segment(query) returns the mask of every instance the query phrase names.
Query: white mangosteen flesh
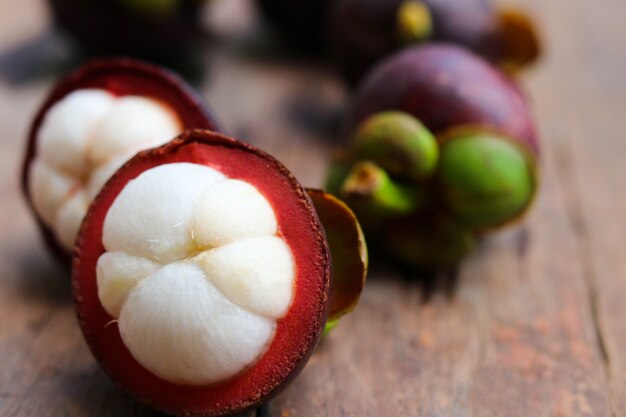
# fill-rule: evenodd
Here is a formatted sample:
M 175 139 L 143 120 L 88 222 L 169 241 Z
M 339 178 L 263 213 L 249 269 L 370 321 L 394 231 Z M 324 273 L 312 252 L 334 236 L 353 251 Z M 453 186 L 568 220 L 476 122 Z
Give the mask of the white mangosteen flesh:
M 257 188 L 247 182 L 228 178 L 216 170 L 206 166 L 192 163 L 171 163 L 148 169 L 127 184 L 115 199 L 105 217 L 102 239 L 106 252 L 99 257 L 97 268 L 98 295 L 103 307 L 118 323 L 122 339 L 132 356 L 145 368 L 162 379 L 180 385 L 203 385 L 223 381 L 245 370 L 261 357 L 273 339 L 277 321 L 287 313 L 293 297 L 295 277 L 294 261 L 289 247 L 280 236 L 274 209 Z
M 28 187 L 36 211 L 45 225 L 51 229 L 57 239 L 66 250 L 72 250 L 81 222 L 91 202 L 111 175 L 138 151 L 158 146 L 171 140 L 182 131 L 182 124 L 175 113 L 167 106 L 151 98 L 132 96 L 117 97 L 104 90 L 96 89 L 83 89 L 72 92 L 56 103 L 48 110 L 38 132 L 36 153 L 32 164 Z

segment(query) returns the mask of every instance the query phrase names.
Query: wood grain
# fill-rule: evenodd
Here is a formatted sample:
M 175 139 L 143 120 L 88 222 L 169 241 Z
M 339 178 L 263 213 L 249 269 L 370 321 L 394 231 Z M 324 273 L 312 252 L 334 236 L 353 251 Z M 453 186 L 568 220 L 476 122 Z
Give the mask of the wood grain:
M 502 416 L 513 417 L 626 416 L 626 267 L 622 243 L 626 234 L 626 174 L 624 129 L 626 125 L 626 26 L 626 3 L 615 0 L 593 2 L 581 0 L 528 0 L 522 4 L 540 21 L 548 52 L 541 64 L 523 79 L 532 101 L 544 141 L 542 160 L 542 192 L 531 215 L 519 226 L 485 240 L 477 251 L 459 270 L 435 277 L 403 276 L 384 262 L 375 261 L 360 305 L 324 340 L 299 378 L 272 402 L 247 417 L 368 416 Z M 17 174 L 29 120 L 61 68 L 67 65 L 65 52 L 58 53 L 58 42 L 38 45 L 30 54 L 15 54 L 20 42 L 48 36 L 41 2 L 27 0 L 13 10 L 7 0 L 0 1 L 0 48 L 0 133 L 0 369 L 0 416 L 105 416 L 158 415 L 125 396 L 98 368 L 89 353 L 76 325 L 67 276 L 47 255 L 19 193 Z M 298 58 L 277 55 L 262 42 L 234 34 L 226 22 L 252 16 L 244 0 L 229 0 L 228 11 L 219 17 L 225 30 L 206 50 L 206 62 L 211 65 L 201 89 L 229 133 L 262 147 L 283 161 L 307 186 L 321 185 L 346 95 L 339 81 L 324 66 Z M 44 57 L 59 59 L 45 71 L 33 71 L 32 64 Z M 24 77 L 7 77 L 6 66 Z

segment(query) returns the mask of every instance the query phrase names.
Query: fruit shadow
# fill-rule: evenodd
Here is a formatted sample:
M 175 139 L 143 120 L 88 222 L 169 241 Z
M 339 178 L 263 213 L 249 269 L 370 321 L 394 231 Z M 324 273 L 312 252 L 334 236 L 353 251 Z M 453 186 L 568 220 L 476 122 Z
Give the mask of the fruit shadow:
M 367 280 L 375 280 L 379 279 L 383 280 L 392 275 L 406 284 L 418 287 L 421 294 L 421 302 L 425 304 L 429 303 L 435 296 L 442 295 L 449 300 L 453 299 L 459 286 L 460 270 L 461 265 L 456 265 L 437 268 L 421 268 L 411 267 L 398 262 L 386 251 L 375 244 L 368 244 L 370 260 L 368 276 Z
M 288 76 L 297 76 L 297 82 L 293 82 L 279 105 L 277 116 L 292 130 L 302 133 L 302 137 L 336 144 L 341 130 L 341 123 L 346 109 L 347 91 L 328 63 L 327 59 L 321 54 L 298 51 L 266 28 L 258 25 L 240 37 L 214 37 L 216 49 L 213 53 L 227 55 L 232 60 L 254 67 L 262 67 L 283 74 L 290 70 Z
M 343 121 L 347 108 L 345 102 L 331 102 L 323 95 L 321 95 L 315 85 L 309 85 L 304 82 L 301 87 L 288 96 L 283 103 L 281 110 L 285 120 L 292 129 L 300 131 L 305 134 L 304 137 L 311 137 L 325 142 L 330 145 L 339 146 L 344 141 L 342 133 L 343 129 Z
M 15 46 L 11 49 L 4 51 L 0 54 L 0 79 L 12 86 L 19 86 L 38 81 L 57 77 L 78 65 L 82 57 L 72 52 L 70 46 L 56 30 L 48 30 Z
M 15 280 L 15 284 L 17 292 L 24 300 L 30 303 L 43 303 L 56 306 L 64 306 L 72 303 L 71 275 L 69 270 L 61 266 L 48 254 L 44 250 L 40 250 L 35 254 L 31 248 L 25 247 L 23 251 L 16 255 L 15 260 L 19 273 L 19 277 Z
M 80 410 L 80 415 L 88 415 L 96 417 L 125 416 L 161 417 L 166 415 L 153 410 L 137 402 L 116 386 L 94 362 L 80 369 L 75 368 L 58 376 L 58 388 L 64 397 L 64 402 L 68 404 L 67 409 Z
M 87 61 L 98 58 L 122 56 L 127 55 L 101 53 L 81 48 L 55 28 L 51 28 L 42 33 L 21 43 L 14 47 L 0 54 L 0 80 L 12 86 L 19 86 L 43 80 L 59 78 Z M 210 49 L 211 39 L 208 37 L 192 47 L 187 47 L 175 56 L 136 56 L 137 59 L 151 61 L 164 66 L 172 68 L 183 76 L 190 83 L 195 86 L 202 84 L 208 74 L 207 69 L 208 65 L 205 50 Z
M 94 362 L 80 369 L 76 369 L 62 374 L 58 379 L 58 390 L 63 393 L 63 403 L 68 404 L 65 408 L 72 411 L 72 415 L 87 415 L 95 417 L 165 417 L 170 415 L 152 409 L 138 402 L 115 385 Z M 253 417 L 257 415 L 255 409 L 232 417 Z M 81 411 L 76 414 L 77 409 Z

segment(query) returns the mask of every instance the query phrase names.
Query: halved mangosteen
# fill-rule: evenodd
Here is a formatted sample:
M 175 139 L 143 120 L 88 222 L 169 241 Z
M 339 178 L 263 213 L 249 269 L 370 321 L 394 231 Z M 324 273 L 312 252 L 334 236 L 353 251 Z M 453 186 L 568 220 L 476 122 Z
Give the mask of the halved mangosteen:
M 303 367 L 323 332 L 330 308 L 332 320 L 354 307 L 363 284 L 367 258 L 359 226 L 350 210 L 331 196 L 310 190 L 315 206 L 303 188 L 282 164 L 254 147 L 210 131 L 193 130 L 163 146 L 138 153 L 109 180 L 91 206 L 80 231 L 73 263 L 73 282 L 79 322 L 91 350 L 105 371 L 128 392 L 151 407 L 177 415 L 219 416 L 233 414 L 258 405 L 277 393 Z M 347 260 L 332 278 L 331 255 Z M 335 293 L 331 305 L 331 284 Z
M 188 85 L 168 70 L 130 59 L 94 60 L 58 82 L 38 112 L 30 130 L 22 174 L 23 190 L 30 204 L 47 244 L 61 261 L 68 263 L 78 229 L 90 203 L 111 174 L 138 151 L 166 143 L 187 128 L 217 129 L 208 109 Z

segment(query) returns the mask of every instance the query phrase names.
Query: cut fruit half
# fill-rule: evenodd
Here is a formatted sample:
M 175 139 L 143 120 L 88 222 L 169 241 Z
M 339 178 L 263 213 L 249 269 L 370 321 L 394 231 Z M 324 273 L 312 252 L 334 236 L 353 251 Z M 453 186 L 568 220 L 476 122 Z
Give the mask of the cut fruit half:
M 31 128 L 26 156 L 23 167 L 23 188 L 48 245 L 63 260 L 68 262 L 79 227 L 90 203 L 110 176 L 138 151 L 166 143 L 186 129 L 193 128 L 216 129 L 215 124 L 207 109 L 190 87 L 169 71 L 130 59 L 97 60 L 79 69 L 58 83 L 40 109 Z
M 299 372 L 314 349 L 324 329 L 330 305 L 331 259 L 326 235 L 308 194 L 283 165 L 267 154 L 251 146 L 210 131 L 190 130 L 166 145 L 137 154 L 110 179 L 91 205 L 78 237 L 73 266 L 73 282 L 79 322 L 91 350 L 106 372 L 132 395 L 154 408 L 177 415 L 221 416 L 237 413 L 266 401 Z M 365 269 L 361 268 L 358 290 L 346 307 L 351 308 L 359 294 Z M 364 247 L 355 246 L 352 250 L 363 253 Z

